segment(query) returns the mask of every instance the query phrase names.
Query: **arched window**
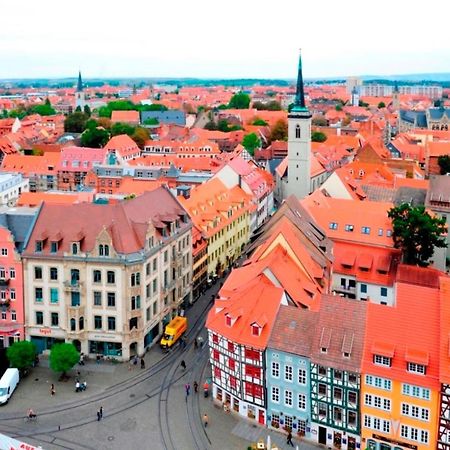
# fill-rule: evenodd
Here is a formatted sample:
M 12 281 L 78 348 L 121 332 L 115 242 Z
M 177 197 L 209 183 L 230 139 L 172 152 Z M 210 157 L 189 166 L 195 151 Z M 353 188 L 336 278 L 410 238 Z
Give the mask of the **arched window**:
M 99 256 L 103 256 L 104 254 L 104 247 L 101 243 L 99 246 Z
M 72 254 L 75 255 L 78 253 L 78 245 L 77 243 L 73 243 L 72 246 Z
M 82 330 L 84 329 L 84 318 L 82 315 L 79 319 L 79 329 Z
M 70 327 L 71 331 L 76 331 L 76 321 L 73 317 L 70 321 Z
M 104 247 L 104 252 L 105 256 L 109 256 L 109 247 L 110 246 L 106 245 Z
M 296 125 L 295 134 L 297 139 L 301 138 L 301 129 L 299 124 Z

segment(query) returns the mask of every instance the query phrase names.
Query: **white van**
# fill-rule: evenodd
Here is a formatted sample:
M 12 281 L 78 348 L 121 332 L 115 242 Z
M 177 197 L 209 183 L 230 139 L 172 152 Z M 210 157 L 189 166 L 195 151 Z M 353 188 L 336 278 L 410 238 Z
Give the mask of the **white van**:
M 7 404 L 16 387 L 19 382 L 19 370 L 16 368 L 8 368 L 0 380 L 0 404 Z

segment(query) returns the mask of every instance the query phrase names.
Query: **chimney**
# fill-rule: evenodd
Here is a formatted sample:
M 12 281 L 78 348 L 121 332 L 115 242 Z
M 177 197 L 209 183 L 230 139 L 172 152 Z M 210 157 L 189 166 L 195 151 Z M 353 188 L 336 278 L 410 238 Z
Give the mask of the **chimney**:
M 238 178 L 238 183 L 239 187 L 242 187 L 242 177 L 239 173 Z

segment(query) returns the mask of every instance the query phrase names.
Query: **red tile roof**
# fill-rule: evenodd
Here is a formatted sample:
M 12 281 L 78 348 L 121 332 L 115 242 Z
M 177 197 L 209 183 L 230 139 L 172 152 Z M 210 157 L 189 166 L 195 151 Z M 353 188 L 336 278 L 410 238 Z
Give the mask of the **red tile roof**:
M 130 111 L 113 111 L 111 117 L 111 121 L 114 122 L 133 123 L 137 124 L 140 122 L 140 118 L 139 111 L 136 111 L 132 110 Z

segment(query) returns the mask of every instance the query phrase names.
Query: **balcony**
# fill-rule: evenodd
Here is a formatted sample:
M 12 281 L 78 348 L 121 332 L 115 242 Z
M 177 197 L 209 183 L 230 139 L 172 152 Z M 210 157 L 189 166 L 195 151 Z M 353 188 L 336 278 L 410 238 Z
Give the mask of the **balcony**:
M 356 294 L 356 287 L 352 286 L 347 286 L 337 285 L 332 287 L 332 290 L 338 292 L 346 294 Z
M 8 279 L 10 278 L 3 277 L 1 278 L 0 279 L 0 286 L 8 286 L 10 280 Z
M 65 291 L 72 292 L 79 292 L 81 288 L 82 284 L 80 281 L 64 281 L 64 287 Z

